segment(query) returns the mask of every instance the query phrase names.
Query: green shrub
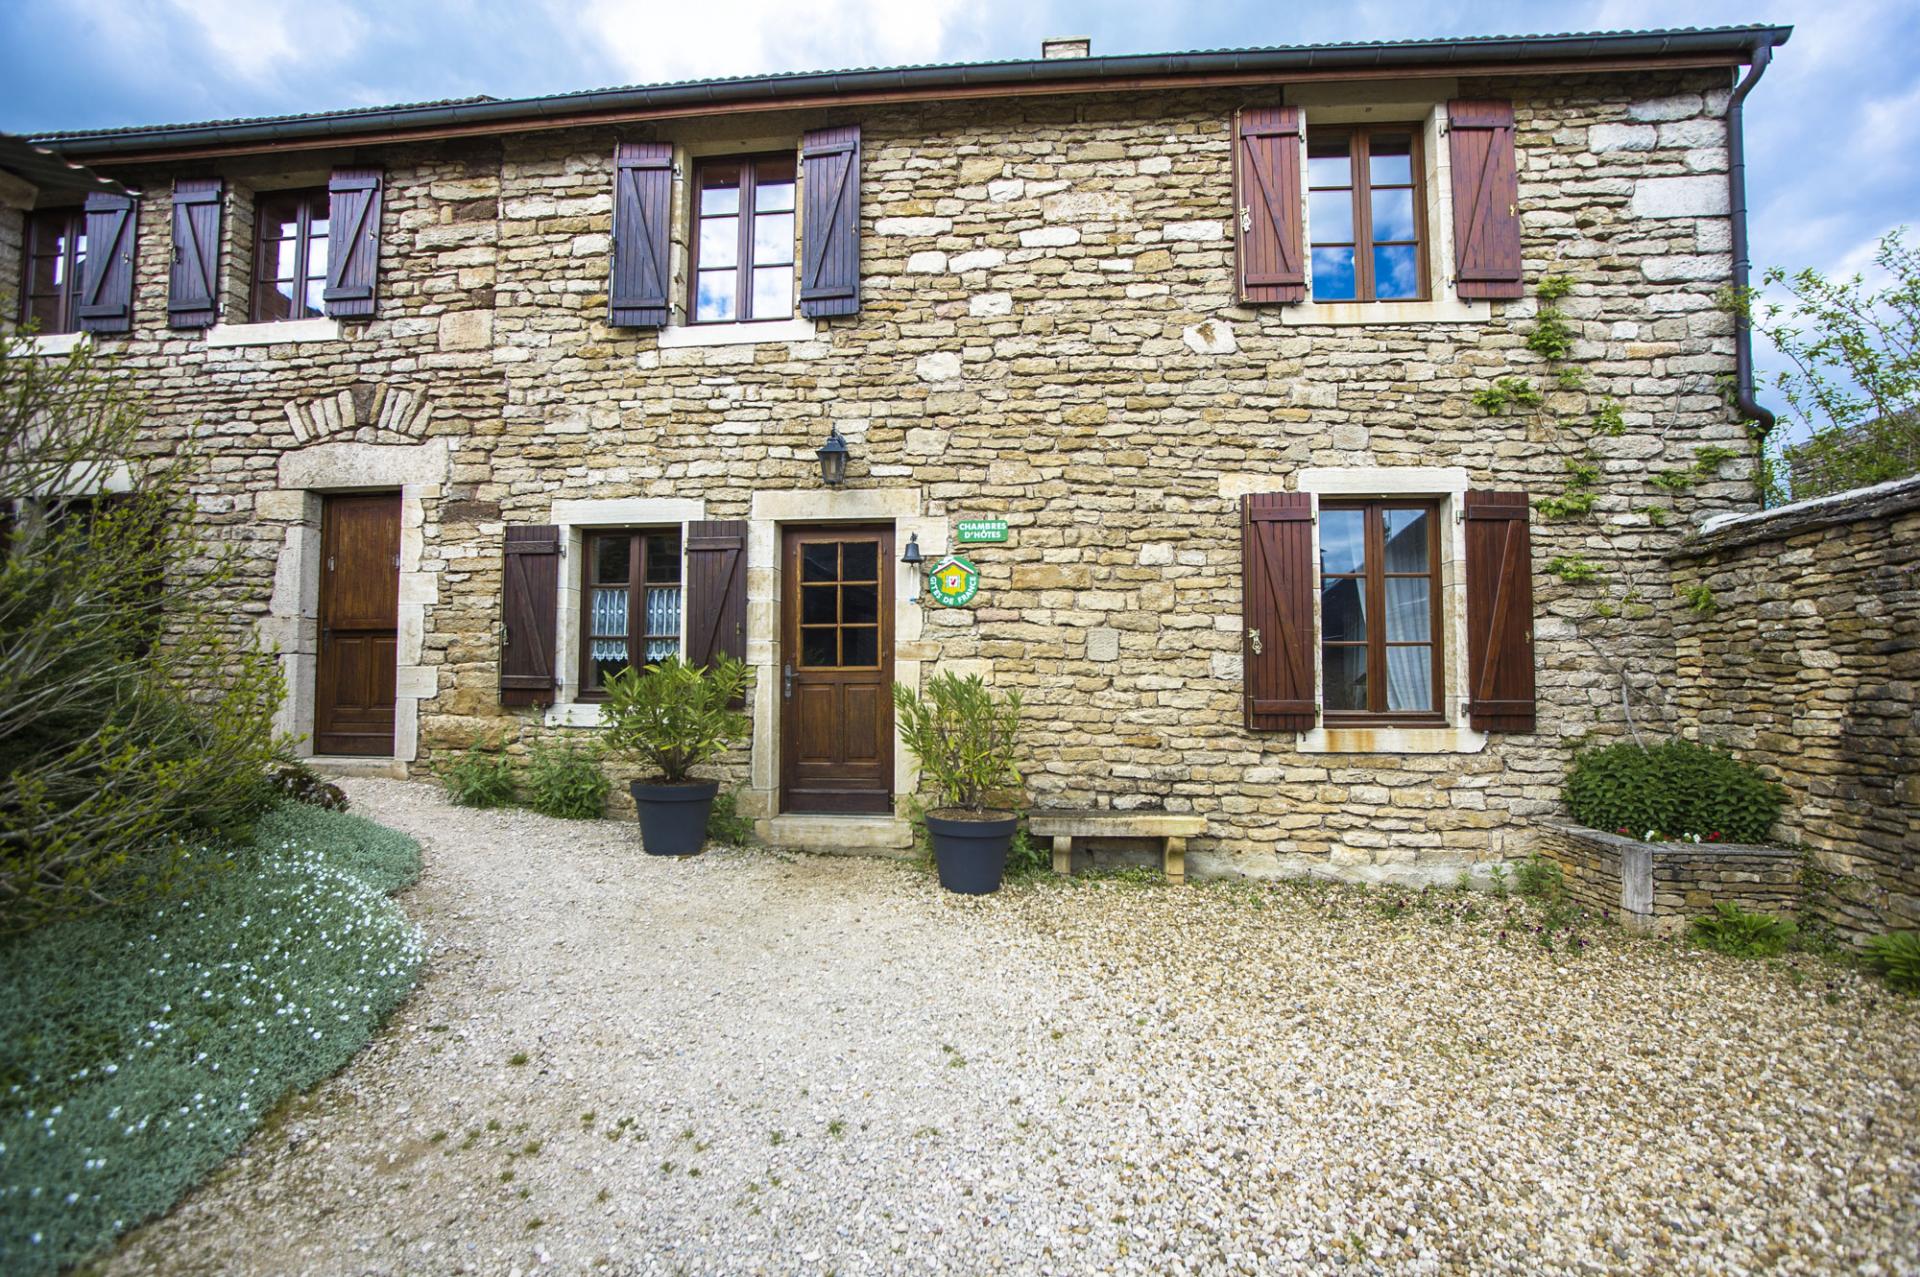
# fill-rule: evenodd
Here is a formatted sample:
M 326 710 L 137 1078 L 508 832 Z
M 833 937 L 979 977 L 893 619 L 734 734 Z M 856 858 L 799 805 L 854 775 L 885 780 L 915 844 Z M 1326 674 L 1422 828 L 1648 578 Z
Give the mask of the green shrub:
M 1769 915 L 1747 912 L 1731 902 L 1722 901 L 1715 904 L 1713 913 L 1696 917 L 1689 923 L 1689 933 L 1695 943 L 1718 952 L 1739 957 L 1768 957 L 1782 953 L 1793 940 L 1796 930 L 1794 922 Z
M 20 932 L 57 919 L 151 899 L 197 882 L 225 858 L 193 854 L 199 845 L 245 838 L 248 823 L 274 801 L 266 775 L 279 756 L 271 722 L 283 692 L 278 657 L 252 640 L 221 598 L 239 567 L 239 542 L 209 544 L 191 513 L 197 456 L 190 447 L 148 462 L 140 411 L 107 359 L 83 347 L 57 359 L 37 354 L 21 334 L 0 334 L 0 509 L 9 512 L 5 553 L 0 555 L 0 932 Z M 109 458 L 128 458 L 129 492 L 50 501 L 48 492 L 85 488 Z
M 340 786 L 328 781 L 305 762 L 296 759 L 281 763 L 269 773 L 269 783 L 276 796 L 286 800 L 316 806 L 326 810 L 343 812 L 349 809 L 349 801 Z
M 1920 994 L 1920 930 L 1888 933 L 1873 937 L 1865 946 L 1865 955 L 1868 965 L 1883 976 L 1890 987 L 1906 994 Z
M 1050 877 L 1053 869 L 1050 841 L 1033 837 L 1028 830 L 1026 816 L 1022 813 L 1007 857 L 1005 877 L 1016 881 Z
M 236 870 L 204 884 L 195 895 L 52 924 L 0 946 L 0 1192 L 0 1271 L 32 1277 L 76 1263 L 120 1232 L 165 1209 L 230 1155 L 283 1097 L 312 1085 L 344 1065 L 411 988 L 423 955 L 423 939 L 386 894 L 418 876 L 420 851 L 413 840 L 353 816 L 284 803 L 259 818 L 250 844 L 228 849 Z
M 1517 864 L 1513 871 L 1513 890 L 1520 896 L 1549 904 L 1556 903 L 1564 897 L 1565 891 L 1563 871 L 1557 862 L 1536 853 Z
M 515 799 L 515 782 L 511 760 L 502 752 L 492 752 L 475 747 L 434 768 L 452 802 L 460 806 L 486 808 L 510 805 Z
M 637 754 L 658 769 L 661 781 L 674 785 L 688 780 L 691 769 L 724 753 L 731 743 L 747 736 L 751 720 L 731 707 L 750 683 L 751 671 L 739 660 L 723 656 L 707 667 L 689 665 L 675 655 L 643 668 L 629 667 L 607 680 L 606 716 L 611 726 L 610 746 Z
M 562 746 L 534 745 L 523 779 L 526 806 L 541 814 L 568 819 L 601 819 L 612 784 L 600 768 L 600 752 L 570 744 Z
M 716 795 L 710 811 L 707 827 L 707 837 L 714 842 L 735 847 L 751 845 L 755 838 L 754 820 L 739 813 L 737 791 L 723 790 Z
M 1021 777 L 1014 754 L 1022 696 L 1016 688 L 997 700 L 978 674 L 964 678 L 948 672 L 929 679 L 922 694 L 899 682 L 893 688 L 900 738 L 938 790 L 944 807 L 980 812 L 986 810 L 992 795 L 1019 785 Z
M 1563 792 L 1575 821 L 1592 828 L 1640 838 L 1654 830 L 1668 837 L 1744 843 L 1763 842 L 1777 817 L 1785 797 L 1780 788 L 1724 750 L 1684 740 L 1674 740 L 1646 749 L 1629 741 L 1581 753 L 1573 762 Z

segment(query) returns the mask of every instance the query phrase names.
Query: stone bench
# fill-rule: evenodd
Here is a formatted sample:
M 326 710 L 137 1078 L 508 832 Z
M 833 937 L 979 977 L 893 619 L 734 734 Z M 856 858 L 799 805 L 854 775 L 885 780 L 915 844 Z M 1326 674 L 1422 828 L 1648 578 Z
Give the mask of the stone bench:
M 1052 838 L 1054 871 L 1059 875 L 1070 876 L 1073 840 L 1077 838 L 1137 838 L 1158 839 L 1162 845 L 1163 866 L 1167 882 L 1178 885 L 1185 882 L 1184 857 L 1188 838 L 1205 833 L 1207 819 L 1201 815 L 1155 811 L 1087 810 L 1036 810 L 1028 813 L 1028 830 L 1034 836 Z

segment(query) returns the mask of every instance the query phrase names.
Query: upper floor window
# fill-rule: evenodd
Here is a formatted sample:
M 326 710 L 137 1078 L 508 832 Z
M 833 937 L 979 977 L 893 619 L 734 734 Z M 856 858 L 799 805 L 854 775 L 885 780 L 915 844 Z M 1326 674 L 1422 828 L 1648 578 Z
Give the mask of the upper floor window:
M 1384 716 L 1412 722 L 1439 718 L 1441 677 L 1438 508 L 1433 503 L 1400 501 L 1322 503 L 1319 521 L 1323 706 L 1328 721 Z
M 694 323 L 762 321 L 792 318 L 794 295 L 796 159 L 792 154 L 706 160 L 696 168 L 694 192 L 691 314 Z
M 29 215 L 21 321 L 37 321 L 42 334 L 68 333 L 79 330 L 77 310 L 86 251 L 86 217 L 83 208 L 39 210 Z
M 681 644 L 681 541 L 677 530 L 621 530 L 588 533 L 584 539 L 581 697 L 593 699 L 605 695 L 606 679 L 636 663 L 648 664 L 679 653 Z
M 1313 129 L 1307 138 L 1312 291 L 1314 301 L 1422 300 L 1428 296 L 1420 138 L 1410 126 Z
M 325 314 L 323 295 L 327 279 L 330 196 L 325 187 L 301 190 L 265 192 L 258 196 L 255 213 L 257 234 L 251 313 L 253 323 L 318 318 Z

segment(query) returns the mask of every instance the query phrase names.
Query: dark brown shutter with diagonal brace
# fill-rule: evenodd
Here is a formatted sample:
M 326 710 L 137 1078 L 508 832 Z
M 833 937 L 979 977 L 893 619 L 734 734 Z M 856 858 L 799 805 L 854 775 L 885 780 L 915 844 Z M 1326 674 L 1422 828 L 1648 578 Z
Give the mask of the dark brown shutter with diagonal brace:
M 377 168 L 336 169 L 329 183 L 330 200 L 327 280 L 323 298 L 328 317 L 366 320 L 375 314 L 379 258 L 383 173 Z
M 1245 495 L 1240 501 L 1243 557 L 1243 655 L 1245 724 L 1250 730 L 1304 732 L 1315 727 L 1317 709 L 1314 688 L 1313 635 L 1312 497 L 1309 493 L 1276 492 Z
M 97 334 L 128 333 L 132 326 L 137 215 L 137 200 L 128 195 L 105 192 L 90 193 L 85 204 L 87 253 L 77 314 L 80 329 Z
M 743 521 L 695 521 L 687 525 L 686 556 L 687 594 L 685 616 L 687 662 L 703 666 L 722 656 L 745 658 L 747 523 Z
M 1464 497 L 1468 636 L 1468 715 L 1473 729 L 1492 732 L 1530 732 L 1536 728 L 1535 677 L 1533 647 L 1533 602 L 1528 503 L 1525 492 L 1469 490 Z
M 801 150 L 805 188 L 800 306 L 805 317 L 852 315 L 859 310 L 860 190 L 860 128 L 856 124 L 805 133 Z
M 1305 300 L 1301 204 L 1301 113 L 1298 107 L 1243 108 L 1235 117 L 1234 167 L 1236 251 L 1240 300 L 1249 303 L 1293 303 Z
M 1522 296 L 1522 256 L 1518 200 L 1514 113 L 1511 101 L 1449 101 L 1449 137 L 1456 265 L 1455 288 L 1462 299 L 1514 299 Z
M 505 530 L 502 594 L 502 621 L 499 672 L 500 701 L 506 705 L 548 705 L 554 701 L 556 681 L 557 616 L 560 557 L 559 527 L 550 525 L 508 526 Z
M 672 147 L 667 143 L 623 142 L 616 146 L 611 279 L 609 294 L 609 324 L 616 327 L 663 327 L 670 320 L 668 287 L 671 205 Z
M 218 178 L 182 179 L 175 182 L 172 201 L 172 261 L 169 278 L 168 323 L 173 328 L 205 328 L 216 320 L 222 183 Z

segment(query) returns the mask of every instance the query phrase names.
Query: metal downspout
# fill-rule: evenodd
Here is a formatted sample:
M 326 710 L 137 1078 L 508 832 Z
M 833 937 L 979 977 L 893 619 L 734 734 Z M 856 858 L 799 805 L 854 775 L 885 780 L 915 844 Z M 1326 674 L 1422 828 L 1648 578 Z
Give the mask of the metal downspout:
M 1729 172 L 1733 286 L 1737 294 L 1744 296 L 1750 283 L 1743 121 L 1743 101 L 1760 79 L 1770 62 L 1772 42 L 1755 43 L 1748 71 L 1731 95 L 1727 111 L 1729 142 Z M 1763 439 L 1776 423 L 1775 414 L 1757 402 L 1755 397 L 1751 323 L 1743 307 L 1736 312 L 1736 407 L 1744 419 L 1754 422 Z

